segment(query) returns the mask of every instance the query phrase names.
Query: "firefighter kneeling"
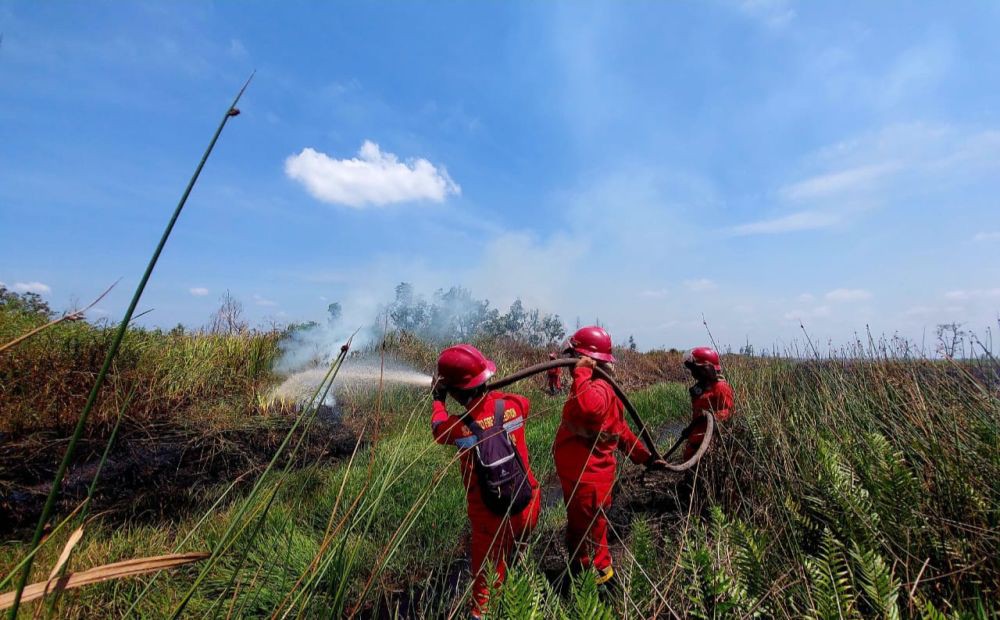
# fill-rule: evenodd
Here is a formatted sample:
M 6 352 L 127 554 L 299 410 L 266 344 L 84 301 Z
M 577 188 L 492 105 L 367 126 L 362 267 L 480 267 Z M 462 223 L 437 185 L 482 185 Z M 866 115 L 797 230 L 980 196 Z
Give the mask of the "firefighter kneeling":
M 573 371 L 569 398 L 564 406 L 553 449 L 555 465 L 562 486 L 568 519 L 566 537 L 571 572 L 575 574 L 585 570 L 595 569 L 598 583 L 610 585 L 614 576 L 607 538 L 607 522 L 605 510 L 610 508 L 617 464 L 614 451 L 622 451 L 634 462 L 656 470 L 665 466 L 663 460 L 656 460 L 629 427 L 624 418 L 624 406 L 608 382 L 593 378 L 593 369 L 599 365 L 608 371 L 614 360 L 610 335 L 601 327 L 591 326 L 580 329 L 572 336 L 566 353 L 580 357 Z
M 460 449 L 460 463 L 464 485 L 467 490 L 467 505 L 471 528 L 471 568 L 474 579 L 471 617 L 479 618 L 486 609 L 490 587 L 487 581 L 488 561 L 496 571 L 499 586 L 505 576 L 507 563 L 517 541 L 523 540 L 537 524 L 540 508 L 539 487 L 530 467 L 523 426 L 530 409 L 530 402 L 522 396 L 486 390 L 486 383 L 496 370 L 496 365 L 470 344 L 461 344 L 444 350 L 438 359 L 431 427 L 437 443 L 455 445 Z M 444 402 L 449 393 L 466 411 L 461 415 L 449 415 Z

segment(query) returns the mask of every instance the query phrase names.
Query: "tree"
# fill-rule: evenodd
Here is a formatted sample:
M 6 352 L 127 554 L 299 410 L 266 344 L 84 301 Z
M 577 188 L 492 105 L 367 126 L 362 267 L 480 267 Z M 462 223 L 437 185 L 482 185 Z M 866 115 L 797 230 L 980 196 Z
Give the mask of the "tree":
M 426 324 L 428 319 L 428 310 L 426 302 L 414 295 L 413 285 L 402 281 L 395 289 L 395 299 L 388 309 L 390 319 L 396 328 L 413 333 L 419 333 Z
M 469 290 L 459 286 L 454 286 L 446 291 L 440 289 L 435 292 L 433 302 L 430 308 L 430 331 L 432 336 L 442 340 L 467 340 L 484 332 L 487 324 L 499 317 L 499 312 L 489 308 L 489 301 L 475 299 Z
M 216 334 L 234 334 L 246 332 L 248 328 L 247 322 L 243 318 L 243 305 L 227 290 L 221 299 L 221 304 L 219 308 L 213 315 L 210 322 L 209 331 Z
M 331 327 L 336 325 L 339 321 L 342 315 L 342 308 L 340 302 L 335 302 L 328 305 L 327 309 L 328 315 L 327 321 Z
M 553 315 L 546 315 L 542 322 L 542 331 L 548 344 L 556 343 L 562 340 L 566 337 L 566 331 L 562 321 L 558 314 Z
M 510 306 L 507 313 L 501 317 L 502 331 L 502 335 L 512 337 L 516 337 L 523 329 L 528 319 L 528 315 L 519 297 Z
M 50 318 L 52 314 L 52 310 L 46 301 L 38 294 L 31 292 L 18 293 L 10 290 L 0 284 L 0 310 L 12 311 L 38 315 L 44 318 Z
M 629 335 L 628 340 L 628 349 L 633 352 L 637 351 L 637 345 L 633 335 Z
M 936 333 L 938 340 L 938 351 L 945 356 L 950 358 L 955 356 L 956 352 L 961 353 L 964 349 L 964 342 L 966 335 L 961 323 L 951 322 L 953 323 L 937 324 Z

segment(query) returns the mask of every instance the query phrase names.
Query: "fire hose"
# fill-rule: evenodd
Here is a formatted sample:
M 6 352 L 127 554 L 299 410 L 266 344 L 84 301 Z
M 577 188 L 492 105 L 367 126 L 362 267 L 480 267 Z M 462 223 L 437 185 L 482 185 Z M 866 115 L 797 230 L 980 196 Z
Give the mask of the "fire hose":
M 683 431 L 680 438 L 662 458 L 647 427 L 621 387 L 605 370 L 598 366 L 594 368 L 594 373 L 610 385 L 638 428 L 641 439 L 655 459 L 666 458 L 681 444 L 693 427 L 694 422 Z M 487 389 L 500 389 L 534 375 L 556 368 L 575 366 L 577 360 L 573 358 L 564 358 L 545 362 L 528 367 L 488 384 Z M 706 426 L 704 437 L 698 449 L 691 458 L 680 464 L 667 463 L 666 471 L 682 472 L 692 468 L 698 463 L 708 449 L 714 433 L 715 419 L 711 413 L 705 412 Z

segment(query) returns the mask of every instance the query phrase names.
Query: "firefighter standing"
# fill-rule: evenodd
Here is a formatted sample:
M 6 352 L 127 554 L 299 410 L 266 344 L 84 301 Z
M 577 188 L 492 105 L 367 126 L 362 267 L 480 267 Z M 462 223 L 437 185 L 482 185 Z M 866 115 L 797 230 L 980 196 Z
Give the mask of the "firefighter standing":
M 595 569 L 598 584 L 608 584 L 614 575 L 607 539 L 607 522 L 605 511 L 610 507 L 617 464 L 614 451 L 620 450 L 636 464 L 644 464 L 650 468 L 659 468 L 665 465 L 662 460 L 654 460 L 650 452 L 630 429 L 624 418 L 624 407 L 608 382 L 593 378 L 594 368 L 599 364 L 608 370 L 614 361 L 611 337 L 602 327 L 590 326 L 579 330 L 571 337 L 568 352 L 580 357 L 573 371 L 569 398 L 565 404 L 553 448 L 556 469 L 562 485 L 568 520 L 566 536 L 571 572 Z
M 504 579 L 508 560 L 516 542 L 521 540 L 536 526 L 540 510 L 540 496 L 538 484 L 530 468 L 523 426 L 530 409 L 529 401 L 523 396 L 486 390 L 486 381 L 496 372 L 496 366 L 474 347 L 466 343 L 444 349 L 438 360 L 431 425 L 434 438 L 438 443 L 456 445 L 460 451 L 460 464 L 467 495 L 467 506 L 471 529 L 471 568 L 474 579 L 473 588 L 472 617 L 479 618 L 486 608 L 490 586 L 487 582 L 488 562 L 495 569 L 499 583 Z M 473 447 L 477 445 L 477 438 L 467 424 L 472 420 L 482 429 L 491 429 L 501 411 L 504 430 L 519 455 L 530 489 L 530 504 L 515 514 L 498 514 L 485 504 L 477 475 Z M 449 393 L 467 410 L 461 416 L 449 415 L 444 402 Z
M 685 460 L 690 459 L 697 451 L 703 440 L 707 423 L 704 417 L 705 411 L 713 413 L 717 422 L 724 422 L 730 418 L 734 401 L 732 388 L 721 375 L 720 357 L 714 349 L 707 347 L 697 347 L 685 353 L 684 363 L 696 381 L 695 385 L 689 388 L 692 404 L 692 425 L 685 449 Z
M 546 371 L 547 385 L 547 389 L 550 394 L 554 395 L 562 391 L 562 370 L 560 366 Z M 549 358 L 555 361 L 558 357 L 556 353 L 550 353 Z

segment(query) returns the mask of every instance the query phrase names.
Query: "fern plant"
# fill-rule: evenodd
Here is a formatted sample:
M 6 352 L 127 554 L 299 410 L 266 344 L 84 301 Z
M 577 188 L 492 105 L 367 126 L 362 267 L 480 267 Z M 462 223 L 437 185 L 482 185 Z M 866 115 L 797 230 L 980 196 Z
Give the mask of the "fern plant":
M 688 538 L 688 543 L 681 555 L 681 565 L 685 572 L 684 590 L 689 606 L 687 612 L 689 616 L 706 620 L 711 619 L 745 615 L 754 607 L 741 580 L 726 569 L 725 562 L 731 555 L 728 548 L 726 531 L 728 524 L 720 509 L 712 507 L 712 540 L 714 544 L 710 547 L 703 527 L 697 525 Z
M 842 454 L 835 444 L 827 440 L 820 440 L 818 452 L 818 463 L 820 468 L 818 480 L 820 491 L 828 502 L 828 508 L 836 509 L 835 517 L 838 512 L 841 518 L 833 518 L 833 522 L 845 539 L 860 536 L 869 541 L 873 539 L 873 533 L 879 530 L 881 520 L 872 502 L 869 492 L 861 484 L 852 466 Z
M 594 574 L 590 571 L 586 571 L 574 580 L 572 590 L 569 610 L 560 609 L 559 617 L 563 620 L 613 620 L 616 616 L 601 599 L 599 588 L 596 582 Z
M 856 597 L 852 576 L 843 546 L 827 528 L 822 538 L 819 556 L 805 558 L 805 567 L 809 579 L 808 598 L 808 605 L 803 615 L 810 619 L 821 620 L 843 620 L 860 617 L 856 604 Z
M 855 542 L 851 546 L 850 555 L 857 570 L 858 578 L 865 600 L 872 611 L 877 617 L 889 620 L 897 620 L 901 617 L 898 602 L 900 584 L 879 553 L 872 550 L 864 550 Z
M 492 597 L 490 604 L 490 617 L 532 620 L 539 620 L 544 617 L 546 598 L 544 594 L 548 588 L 548 582 L 534 571 L 515 567 L 508 574 L 503 587 L 499 589 L 499 596 Z

